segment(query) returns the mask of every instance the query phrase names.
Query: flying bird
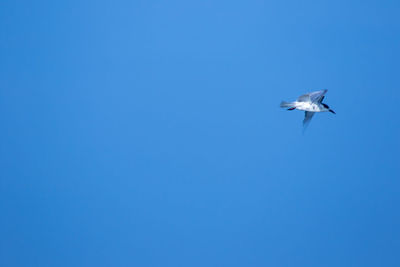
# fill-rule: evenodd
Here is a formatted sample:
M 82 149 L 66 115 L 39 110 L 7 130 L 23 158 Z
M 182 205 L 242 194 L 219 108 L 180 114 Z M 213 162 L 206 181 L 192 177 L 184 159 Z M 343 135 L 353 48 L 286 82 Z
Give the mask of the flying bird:
M 325 89 L 323 90 L 317 91 L 305 94 L 300 96 L 296 101 L 292 102 L 288 102 L 282 101 L 280 105 L 281 108 L 286 108 L 289 110 L 301 110 L 305 111 L 305 117 L 303 121 L 303 125 L 304 129 L 305 129 L 316 112 L 330 112 L 336 114 L 332 109 L 330 109 L 328 105 L 321 102 L 324 100 L 325 94 L 329 90 Z

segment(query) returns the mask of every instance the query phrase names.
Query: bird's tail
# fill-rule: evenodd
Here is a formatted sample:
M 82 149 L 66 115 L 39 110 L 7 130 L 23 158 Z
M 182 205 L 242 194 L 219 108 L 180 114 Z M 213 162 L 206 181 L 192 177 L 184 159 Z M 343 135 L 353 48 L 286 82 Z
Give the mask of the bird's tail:
M 293 102 L 287 102 L 283 101 L 280 103 L 280 107 L 283 108 L 294 108 L 295 106 Z

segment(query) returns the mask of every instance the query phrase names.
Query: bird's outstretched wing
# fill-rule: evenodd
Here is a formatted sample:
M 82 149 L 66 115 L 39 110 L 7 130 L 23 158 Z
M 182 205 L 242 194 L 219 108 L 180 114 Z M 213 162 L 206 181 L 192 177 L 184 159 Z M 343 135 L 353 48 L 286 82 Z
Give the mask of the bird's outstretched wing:
M 327 91 L 327 89 L 322 90 L 318 91 L 317 91 L 305 94 L 298 97 L 297 101 L 300 102 L 321 102 L 323 98 Z
M 310 122 L 312 118 L 315 113 L 316 112 L 313 112 L 305 111 L 305 116 L 303 122 L 303 128 L 305 129 L 308 125 Z
M 327 91 L 327 89 L 323 89 L 325 90 L 322 90 L 310 93 L 310 96 L 311 102 L 316 102 L 321 103 Z
M 298 97 L 297 101 L 300 102 L 309 102 L 310 100 L 310 94 L 308 93 L 303 95 L 302 95 Z

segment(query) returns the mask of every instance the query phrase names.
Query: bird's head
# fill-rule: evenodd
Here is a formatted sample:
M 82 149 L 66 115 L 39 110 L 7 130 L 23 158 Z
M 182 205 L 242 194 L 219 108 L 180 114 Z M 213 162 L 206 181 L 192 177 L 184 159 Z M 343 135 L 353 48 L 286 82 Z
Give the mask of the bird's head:
M 323 103 L 321 104 L 330 112 L 334 114 L 337 114 L 331 109 L 330 109 L 328 105 Z

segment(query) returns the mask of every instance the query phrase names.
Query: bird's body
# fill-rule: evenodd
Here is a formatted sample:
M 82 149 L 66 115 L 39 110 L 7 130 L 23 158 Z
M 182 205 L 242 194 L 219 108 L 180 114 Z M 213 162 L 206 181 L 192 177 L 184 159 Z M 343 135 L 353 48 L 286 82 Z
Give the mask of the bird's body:
M 315 113 L 318 112 L 330 112 L 336 114 L 334 111 L 329 108 L 330 107 L 322 102 L 327 91 L 326 89 L 323 90 L 317 91 L 305 94 L 299 97 L 296 101 L 292 102 L 286 102 L 282 101 L 280 106 L 283 108 L 288 108 L 288 110 L 292 110 L 296 109 L 300 110 L 305 111 L 305 117 L 303 121 L 303 126 L 306 127 Z
M 295 101 L 293 103 L 296 109 L 304 111 L 313 112 L 326 112 L 330 110 L 326 108 L 320 103 L 306 102 L 301 102 Z

